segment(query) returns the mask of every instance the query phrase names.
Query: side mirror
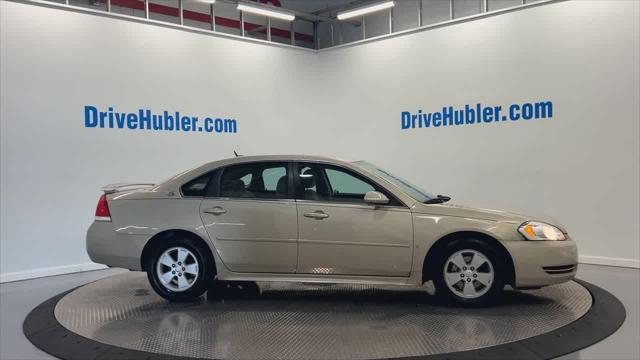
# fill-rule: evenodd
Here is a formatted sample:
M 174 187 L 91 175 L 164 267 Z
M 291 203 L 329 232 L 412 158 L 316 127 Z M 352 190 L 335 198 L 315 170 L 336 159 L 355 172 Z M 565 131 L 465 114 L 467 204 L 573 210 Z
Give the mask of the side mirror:
M 376 204 L 380 205 L 383 204 L 387 204 L 389 203 L 389 199 L 383 194 L 379 192 L 375 191 L 370 191 L 365 194 L 364 201 L 367 203 Z

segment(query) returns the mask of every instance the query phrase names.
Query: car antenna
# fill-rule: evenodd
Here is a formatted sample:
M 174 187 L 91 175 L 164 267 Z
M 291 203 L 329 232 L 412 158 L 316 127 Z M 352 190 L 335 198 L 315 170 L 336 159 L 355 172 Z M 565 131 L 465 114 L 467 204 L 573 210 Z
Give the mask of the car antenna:
M 235 150 L 233 151 L 235 156 L 238 157 L 242 156 L 243 155 L 239 155 Z

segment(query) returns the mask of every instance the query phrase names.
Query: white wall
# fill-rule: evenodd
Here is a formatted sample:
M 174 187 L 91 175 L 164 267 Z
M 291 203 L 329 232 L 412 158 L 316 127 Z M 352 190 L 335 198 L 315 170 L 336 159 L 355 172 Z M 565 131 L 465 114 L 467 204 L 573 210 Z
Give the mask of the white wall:
M 640 255 L 640 177 L 640 110 L 640 56 L 640 1 L 566 1 L 385 40 L 323 52 L 318 71 L 336 92 L 320 92 L 316 101 L 323 104 L 317 118 L 337 120 L 319 122 L 315 130 L 321 133 L 331 133 L 333 141 L 327 145 L 318 145 L 306 151 L 344 154 L 354 158 L 367 158 L 408 177 L 436 193 L 451 195 L 456 203 L 548 214 L 567 226 L 587 261 L 608 261 L 597 257 L 628 259 L 616 263 L 638 266 Z M 554 119 L 455 127 L 400 130 L 400 111 L 437 111 L 446 105 L 459 106 L 478 103 L 498 105 L 550 99 L 554 104 Z
M 303 149 L 308 136 L 298 136 L 304 121 L 314 114 L 311 107 L 318 78 L 313 71 L 318 56 L 310 51 L 262 45 L 96 16 L 3 1 L 0 5 L 1 21 L 1 86 L 0 271 L 7 280 L 22 276 L 26 270 L 88 263 L 84 242 L 85 231 L 92 221 L 101 186 L 119 181 L 160 180 L 208 161 L 233 156 L 233 151 L 278 153 Z M 179 111 L 197 116 L 211 115 L 237 118 L 239 132 L 235 134 L 156 132 L 85 128 L 83 108 L 88 103 L 103 109 L 113 105 L 119 111 L 134 112 L 144 106 L 156 111 Z
M 158 180 L 206 161 L 228 157 L 234 149 L 246 154 L 281 153 L 309 153 L 368 159 L 422 184 L 432 192 L 450 194 L 456 203 L 546 213 L 562 221 L 579 243 L 581 255 L 614 258 L 626 265 L 639 266 L 639 141 L 638 2 L 563 2 L 372 43 L 318 53 L 243 42 L 160 27 L 3 1 L 1 5 L 1 87 L 0 270 L 3 280 L 15 279 L 39 268 L 90 266 L 84 250 L 84 233 L 91 222 L 100 186 L 117 181 Z M 238 119 L 238 134 L 164 133 L 85 128 L 82 109 L 86 103 L 130 112 L 144 106 L 157 111 L 178 110 L 200 116 L 217 114 Z M 443 106 L 480 102 L 497 105 L 540 99 L 554 100 L 554 119 L 538 122 L 498 124 L 493 126 L 400 130 L 400 111 L 434 111 Z

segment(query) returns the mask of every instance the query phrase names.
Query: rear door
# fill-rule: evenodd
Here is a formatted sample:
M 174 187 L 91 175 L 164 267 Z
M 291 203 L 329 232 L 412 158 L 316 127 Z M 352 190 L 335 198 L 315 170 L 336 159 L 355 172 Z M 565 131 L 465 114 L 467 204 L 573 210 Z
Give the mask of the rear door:
M 388 276 L 409 276 L 412 264 L 413 244 L 412 218 L 409 209 L 403 205 L 382 188 L 367 178 L 348 169 L 321 163 L 302 163 L 297 163 L 295 179 L 298 209 L 299 237 L 298 273 L 319 274 Z M 363 202 L 366 191 L 382 191 L 392 202 L 384 206 L 375 206 Z
M 297 266 L 297 214 L 290 174 L 291 163 L 287 162 L 254 162 L 227 166 L 217 174 L 213 188 L 213 193 L 202 201 L 200 209 L 203 222 L 207 232 L 225 266 L 235 272 L 295 273 Z

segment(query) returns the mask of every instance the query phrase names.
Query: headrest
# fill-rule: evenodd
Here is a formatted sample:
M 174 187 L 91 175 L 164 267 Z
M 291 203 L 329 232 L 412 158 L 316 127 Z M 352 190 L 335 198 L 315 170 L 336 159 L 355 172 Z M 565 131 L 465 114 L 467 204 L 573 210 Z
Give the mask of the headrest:
M 223 191 L 240 191 L 245 189 L 245 186 L 243 181 L 238 179 L 232 179 L 225 181 L 222 186 Z
M 300 174 L 300 180 L 303 187 L 303 188 L 307 189 L 312 188 L 316 185 L 315 175 L 310 172 L 307 172 L 303 174 Z
M 286 195 L 287 193 L 287 178 L 286 176 L 282 176 L 278 181 L 277 183 L 276 190 L 276 194 L 281 195 Z

